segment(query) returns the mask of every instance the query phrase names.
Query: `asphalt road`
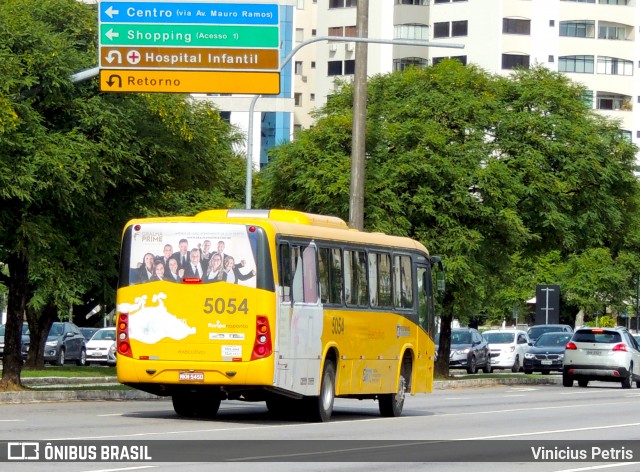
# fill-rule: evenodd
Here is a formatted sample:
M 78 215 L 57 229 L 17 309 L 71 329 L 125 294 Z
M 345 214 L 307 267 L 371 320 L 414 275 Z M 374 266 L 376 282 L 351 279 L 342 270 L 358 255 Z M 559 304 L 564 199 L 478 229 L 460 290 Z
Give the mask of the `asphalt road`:
M 478 472 L 521 471 L 552 472 L 605 471 L 628 472 L 640 470 L 640 389 L 622 390 L 619 385 L 594 382 L 589 388 L 565 388 L 559 385 L 505 386 L 439 390 L 432 393 L 408 398 L 402 418 L 380 418 L 376 402 L 336 399 L 333 421 L 317 424 L 278 420 L 270 417 L 263 403 L 223 402 L 217 418 L 212 420 L 178 418 L 174 413 L 170 401 L 94 401 L 0 405 L 0 442 L 67 440 L 72 445 L 84 439 L 98 445 L 124 440 L 135 445 L 150 441 L 164 441 L 153 449 L 152 460 L 146 462 L 46 463 L 11 463 L 9 470 L 111 471 L 138 470 L 225 471 L 343 471 L 469 471 Z M 544 440 L 560 441 L 585 440 L 603 442 L 637 441 L 638 445 L 625 451 L 633 456 L 614 463 L 595 463 L 586 461 L 542 463 L 514 452 L 524 445 L 529 450 Z M 198 462 L 203 449 L 213 450 L 222 444 L 233 457 L 257 457 L 277 462 L 245 463 Z M 304 440 L 318 446 L 322 452 L 308 455 L 290 447 L 294 440 Z M 428 463 L 430 455 L 424 451 L 448 452 L 448 462 Z M 264 441 L 279 441 L 266 458 Z M 188 448 L 195 441 L 208 441 L 198 445 L 191 457 Z M 362 443 L 357 440 L 396 441 L 401 443 Z M 484 453 L 468 456 L 468 451 L 478 446 Z M 181 463 L 169 462 L 174 455 L 183 458 Z M 336 442 L 324 443 L 328 438 Z M 387 462 L 409 460 L 413 462 Z

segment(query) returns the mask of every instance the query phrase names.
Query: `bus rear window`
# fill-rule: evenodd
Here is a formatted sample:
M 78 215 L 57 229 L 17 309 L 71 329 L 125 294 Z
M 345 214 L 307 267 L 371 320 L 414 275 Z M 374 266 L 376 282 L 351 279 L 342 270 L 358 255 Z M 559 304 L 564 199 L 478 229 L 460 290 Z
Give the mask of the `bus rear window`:
M 137 284 L 165 281 L 176 283 L 208 283 L 225 282 L 274 291 L 274 282 L 267 238 L 263 228 L 234 224 L 193 223 L 181 222 L 179 223 L 142 223 L 129 226 L 124 233 L 121 253 L 119 287 Z

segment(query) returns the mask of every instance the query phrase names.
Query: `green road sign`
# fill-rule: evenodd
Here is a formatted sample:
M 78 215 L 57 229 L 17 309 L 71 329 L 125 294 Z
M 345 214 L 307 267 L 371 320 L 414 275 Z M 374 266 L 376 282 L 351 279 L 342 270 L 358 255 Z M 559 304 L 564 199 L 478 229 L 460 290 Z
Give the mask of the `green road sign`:
M 101 46 L 108 46 L 122 45 L 127 46 L 173 46 L 226 47 L 279 48 L 279 30 L 277 26 L 239 26 L 205 25 L 121 24 L 100 24 Z

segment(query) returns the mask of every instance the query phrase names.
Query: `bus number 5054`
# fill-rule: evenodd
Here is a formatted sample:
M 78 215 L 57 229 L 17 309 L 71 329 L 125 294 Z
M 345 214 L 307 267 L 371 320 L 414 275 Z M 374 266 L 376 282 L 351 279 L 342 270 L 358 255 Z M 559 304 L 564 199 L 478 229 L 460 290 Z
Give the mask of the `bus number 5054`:
M 248 313 L 247 300 L 246 298 L 241 300 L 239 304 L 237 304 L 237 298 L 231 298 L 227 299 L 221 298 L 206 298 L 204 304 L 203 310 L 206 315 L 214 312 L 218 314 L 228 313 L 229 314 L 234 314 L 237 312 Z

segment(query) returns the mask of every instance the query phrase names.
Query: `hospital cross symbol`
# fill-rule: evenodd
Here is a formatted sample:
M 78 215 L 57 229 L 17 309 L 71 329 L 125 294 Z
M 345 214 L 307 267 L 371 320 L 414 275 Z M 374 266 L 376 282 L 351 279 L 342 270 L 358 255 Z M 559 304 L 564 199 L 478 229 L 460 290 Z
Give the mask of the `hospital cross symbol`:
M 127 59 L 130 64 L 137 64 L 141 61 L 141 56 L 138 51 L 134 50 L 132 50 L 126 55 Z

